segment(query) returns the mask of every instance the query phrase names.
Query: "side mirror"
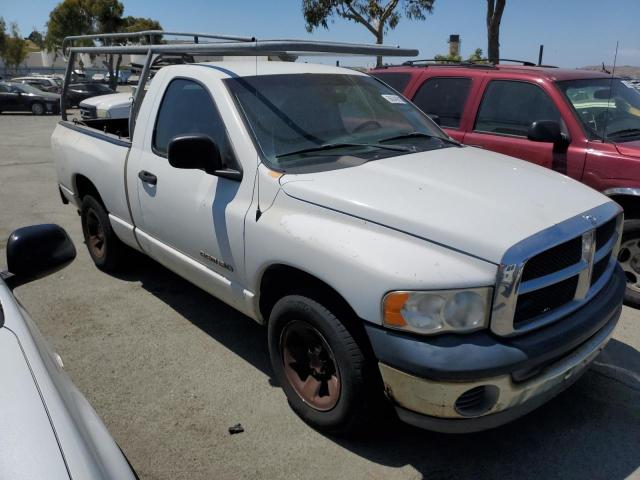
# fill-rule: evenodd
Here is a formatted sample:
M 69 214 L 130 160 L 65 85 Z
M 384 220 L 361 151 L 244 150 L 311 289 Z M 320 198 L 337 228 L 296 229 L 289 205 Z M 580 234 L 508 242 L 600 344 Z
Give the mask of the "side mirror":
M 7 265 L 9 274 L 6 281 L 11 289 L 53 273 L 63 268 L 73 261 L 76 255 L 76 250 L 66 231 L 56 224 L 44 224 L 20 228 L 11 233 L 6 245 Z
M 432 114 L 428 114 L 428 117 L 435 123 L 439 126 L 441 126 L 441 119 L 438 115 Z
M 563 133 L 559 122 L 552 120 L 540 120 L 532 123 L 527 132 L 527 138 L 532 141 L 539 142 L 547 142 L 552 143 L 555 145 L 567 145 L 569 141 L 568 137 Z
M 235 180 L 240 180 L 243 174 L 237 170 L 225 169 L 222 160 L 220 152 L 215 142 L 209 136 L 197 134 L 199 135 L 187 135 L 177 136 L 170 140 L 167 153 L 169 164 L 175 168 L 184 169 L 200 169 L 210 174 Z

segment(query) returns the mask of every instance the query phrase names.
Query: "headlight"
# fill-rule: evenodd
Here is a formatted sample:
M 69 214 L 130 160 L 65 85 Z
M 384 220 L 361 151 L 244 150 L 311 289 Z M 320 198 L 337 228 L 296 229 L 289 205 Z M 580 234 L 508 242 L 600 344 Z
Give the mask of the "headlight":
M 385 326 L 392 328 L 423 334 L 434 334 L 444 332 L 469 332 L 479 330 L 488 326 L 493 287 L 458 290 L 449 290 L 426 292 L 392 292 L 386 295 L 383 301 L 383 321 Z

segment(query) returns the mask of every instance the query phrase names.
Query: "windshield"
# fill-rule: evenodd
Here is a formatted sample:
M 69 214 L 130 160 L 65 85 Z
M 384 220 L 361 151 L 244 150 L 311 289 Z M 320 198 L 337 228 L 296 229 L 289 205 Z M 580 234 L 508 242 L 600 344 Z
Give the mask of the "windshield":
M 308 167 L 321 163 L 336 162 L 342 157 L 348 156 L 357 163 L 366 161 L 424 150 L 451 146 L 454 142 L 420 111 L 376 79 L 362 75 L 334 74 L 284 74 L 232 78 L 225 81 L 244 115 L 249 128 L 266 161 L 271 165 L 282 170 L 293 167 Z
M 634 88 L 631 82 L 618 79 L 599 78 L 558 82 L 558 86 L 572 105 L 589 136 L 593 139 L 603 139 L 619 143 L 640 139 L 640 92 Z

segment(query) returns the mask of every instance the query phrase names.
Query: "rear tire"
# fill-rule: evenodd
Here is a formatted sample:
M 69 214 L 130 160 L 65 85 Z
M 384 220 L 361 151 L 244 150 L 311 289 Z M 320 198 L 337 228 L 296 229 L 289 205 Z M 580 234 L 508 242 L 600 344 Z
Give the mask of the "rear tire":
M 630 219 L 624 221 L 623 231 L 620 249 L 618 259 L 624 271 L 627 278 L 627 283 L 624 296 L 624 303 L 628 306 L 638 309 L 640 308 L 640 219 Z
M 44 115 L 45 111 L 44 105 L 42 103 L 38 102 L 34 102 L 31 106 L 31 110 L 34 115 Z
M 108 272 L 117 271 L 121 266 L 125 247 L 115 234 L 110 223 L 107 211 L 100 202 L 90 195 L 88 195 L 83 198 L 81 209 L 81 221 L 84 238 L 90 255 L 95 265 L 101 270 Z
M 362 432 L 370 421 L 381 404 L 382 388 L 374 372 L 376 365 L 366 359 L 365 351 L 346 326 L 329 309 L 309 297 L 298 295 L 289 295 L 279 300 L 272 309 L 268 327 L 269 352 L 275 377 L 283 389 L 292 408 L 306 423 L 320 431 L 332 434 L 350 435 Z

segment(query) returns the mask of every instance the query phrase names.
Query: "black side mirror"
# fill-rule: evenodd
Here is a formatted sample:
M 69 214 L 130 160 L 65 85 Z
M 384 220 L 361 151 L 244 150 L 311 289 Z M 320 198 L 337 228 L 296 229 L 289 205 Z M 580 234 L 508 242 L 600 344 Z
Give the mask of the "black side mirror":
M 439 126 L 441 126 L 441 119 L 438 115 L 432 114 L 428 114 L 428 117 L 435 123 Z
M 567 145 L 569 141 L 568 137 L 563 133 L 559 122 L 552 120 L 540 120 L 532 123 L 528 130 L 527 137 L 529 140 L 537 142 L 547 142 L 552 143 L 555 145 Z
M 63 268 L 73 261 L 76 255 L 76 250 L 66 231 L 58 225 L 50 224 L 44 224 L 20 228 L 11 233 L 6 245 L 7 265 L 9 274 L 6 280 L 11 289 L 53 273 Z
M 239 181 L 242 177 L 242 173 L 236 170 L 226 169 L 224 167 L 219 149 L 215 142 L 209 136 L 203 135 L 183 135 L 174 137 L 169 143 L 167 153 L 169 164 L 175 168 L 184 169 L 200 169 L 210 174 Z

